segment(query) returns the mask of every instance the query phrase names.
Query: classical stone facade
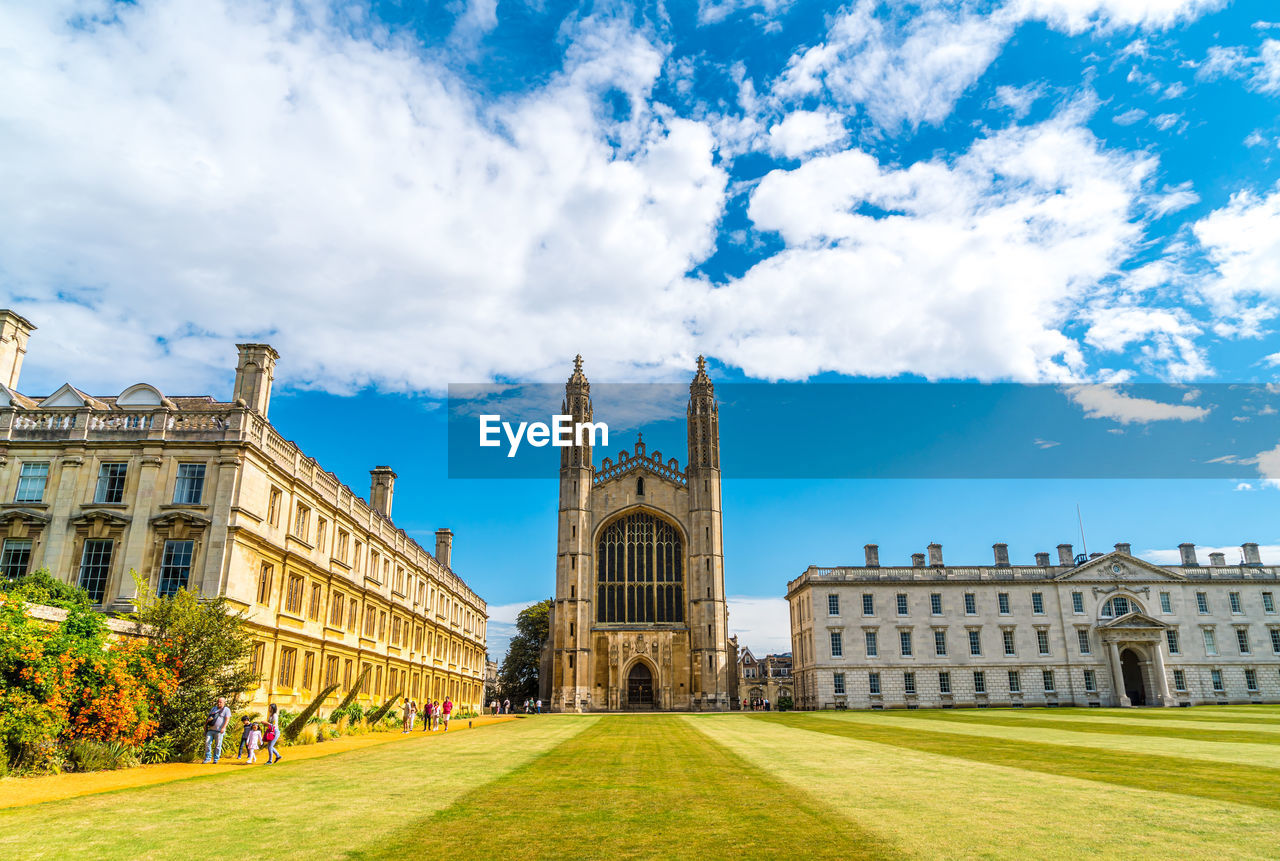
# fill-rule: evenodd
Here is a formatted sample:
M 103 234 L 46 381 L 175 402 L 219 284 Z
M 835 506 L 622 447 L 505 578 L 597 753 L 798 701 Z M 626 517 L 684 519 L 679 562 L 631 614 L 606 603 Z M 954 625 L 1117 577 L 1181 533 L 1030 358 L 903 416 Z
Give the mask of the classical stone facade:
M 478 706 L 483 693 L 486 605 L 450 568 L 452 532 L 438 530 L 434 557 L 390 521 L 395 475 L 387 466 L 373 469 L 370 505 L 277 432 L 267 420 L 276 352 L 265 344 L 240 344 L 233 399 L 223 403 L 211 397 L 170 397 L 142 382 L 115 396 L 93 397 L 67 384 L 49 396 L 29 396 L 17 392 L 21 361 L 33 326 L 18 315 L 3 310 L 0 319 L 0 570 L 7 577 L 45 566 L 56 578 L 85 587 L 103 611 L 126 610 L 136 594 L 133 570 L 146 588 L 166 592 L 185 586 L 206 595 L 222 595 L 247 612 L 256 642 L 253 660 L 263 682 L 252 698 L 296 709 L 330 683 L 340 683 L 339 697 L 368 670 L 362 701 L 371 704 L 399 692 L 419 699 L 451 697 L 463 707 Z
M 1105 554 L 1073 556 L 1071 545 L 1059 545 L 1058 565 L 1042 552 L 1034 566 L 1010 565 L 1006 545 L 996 544 L 993 566 L 947 566 L 938 544 L 915 556 L 910 567 L 880 567 L 876 545 L 867 545 L 864 566 L 809 569 L 788 585 L 798 708 L 882 708 L 1073 705 L 1077 706 L 1186 705 L 1209 703 L 1280 702 L 1280 583 L 1276 567 L 1261 565 L 1256 543 L 1242 545 L 1242 564 L 1228 566 L 1221 554 L 1211 554 L 1210 566 L 1199 565 L 1193 544 L 1181 545 L 1182 565 L 1161 567 L 1134 557 L 1126 543 Z
M 543 693 L 553 711 L 674 710 L 728 710 L 736 688 L 736 658 L 728 638 L 722 548 L 718 412 L 713 387 L 700 357 L 688 404 L 688 466 L 682 470 L 675 458 L 664 460 L 659 452 L 649 454 L 642 440 L 595 469 L 590 442 L 561 450 L 556 587 L 544 660 Z M 578 358 L 567 384 L 563 413 L 582 423 L 594 420 L 589 386 Z
M 758 706 L 767 700 L 771 708 L 776 708 L 779 700 L 785 697 L 794 699 L 792 671 L 793 663 L 791 654 L 770 654 L 757 659 L 747 646 L 739 649 L 738 668 L 738 689 L 743 710 Z

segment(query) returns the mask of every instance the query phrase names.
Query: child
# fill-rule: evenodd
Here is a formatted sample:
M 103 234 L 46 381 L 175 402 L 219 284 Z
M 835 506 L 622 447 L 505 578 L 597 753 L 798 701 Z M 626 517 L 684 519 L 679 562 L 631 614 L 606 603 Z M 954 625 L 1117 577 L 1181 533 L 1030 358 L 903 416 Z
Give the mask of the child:
M 253 723 L 249 732 L 248 739 L 248 757 L 247 761 L 250 765 L 256 762 L 256 752 L 260 748 L 262 741 L 262 733 L 257 723 Z
M 242 734 L 236 759 L 238 760 L 247 752 L 249 736 L 251 729 L 251 722 L 249 716 L 242 716 Z

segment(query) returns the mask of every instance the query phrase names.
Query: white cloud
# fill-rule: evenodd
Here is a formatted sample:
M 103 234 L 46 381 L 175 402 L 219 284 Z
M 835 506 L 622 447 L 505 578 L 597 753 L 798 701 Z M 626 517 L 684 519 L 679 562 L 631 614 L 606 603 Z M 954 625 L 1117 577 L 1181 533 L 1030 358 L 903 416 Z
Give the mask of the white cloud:
M 1023 18 L 1040 18 L 1056 29 L 1077 33 L 1093 28 L 1104 30 L 1126 27 L 1139 27 L 1162 29 L 1219 9 L 1226 5 L 1227 0 L 1014 0 L 1013 5 Z
M 1033 126 L 996 131 L 950 161 L 935 159 L 900 168 L 883 165 L 868 153 L 856 150 L 814 158 L 794 170 L 770 172 L 753 192 L 748 212 L 757 229 L 778 232 L 788 247 L 709 296 L 703 333 L 714 354 L 762 377 L 795 378 L 825 370 L 888 376 L 910 371 L 924 376 L 1070 380 L 1082 373 L 1080 346 L 1058 329 L 1074 306 L 1128 254 L 1142 232 L 1133 219 L 1141 190 L 1155 165 L 1149 158 L 1107 153 L 1072 114 Z
M 1164 308 L 1101 303 L 1083 314 L 1089 324 L 1085 337 L 1086 343 L 1103 351 L 1119 353 L 1136 344 L 1142 345 L 1137 357 L 1145 369 L 1173 380 L 1191 380 L 1209 376 L 1210 370 L 1207 358 L 1195 340 L 1202 330 L 1192 322 L 1189 314 L 1183 308 Z
M 1219 316 L 1237 316 L 1241 321 L 1242 334 L 1255 334 L 1259 315 L 1263 319 L 1273 313 L 1269 302 L 1280 297 L 1280 185 L 1269 194 L 1262 196 L 1247 190 L 1232 195 L 1228 204 L 1194 223 L 1192 230 L 1214 268 L 1213 274 L 1202 281 L 1199 289 L 1210 300 Z
M 1060 443 L 1056 441 L 1042 439 L 1040 438 L 1033 439 L 1033 445 L 1041 449 L 1048 449 L 1060 445 Z
M 1126 126 L 1131 125 L 1141 120 L 1147 116 L 1146 111 L 1138 108 L 1133 108 L 1114 117 L 1112 121 L 1119 125 Z
M 1020 87 L 1005 85 L 996 87 L 995 103 L 1001 106 L 1009 108 L 1015 118 L 1020 119 L 1026 116 L 1035 102 L 1045 95 L 1045 87 L 1039 83 Z
M 508 651 L 510 640 L 516 633 L 516 620 L 519 613 L 537 601 L 528 601 L 509 604 L 488 606 L 489 619 L 486 625 L 486 646 L 489 657 L 500 664 Z
M 1252 491 L 1256 488 L 1250 483 L 1246 482 L 1240 482 L 1235 486 L 1234 490 L 1238 492 L 1243 491 Z
M 785 598 L 741 596 L 728 596 L 729 627 L 732 635 L 736 635 L 740 646 L 747 646 L 758 658 L 770 653 L 791 652 L 789 606 Z
M 1182 120 L 1182 115 L 1177 113 L 1165 113 L 1155 117 L 1150 121 L 1159 131 L 1166 131 L 1178 124 Z
M 1242 549 L 1238 544 L 1218 547 L 1198 546 L 1196 550 L 1199 564 L 1206 567 L 1209 563 L 1209 554 L 1218 552 L 1223 553 L 1226 565 L 1238 565 L 1243 563 Z M 1147 549 L 1138 554 L 1141 558 L 1159 565 L 1181 565 L 1180 549 Z M 1263 564 L 1275 564 L 1275 560 L 1280 558 L 1280 545 L 1259 545 L 1259 551 Z
M 1250 90 L 1269 95 L 1280 95 L 1280 39 L 1264 39 L 1255 55 L 1242 46 L 1213 46 L 1209 48 L 1205 60 L 1197 70 L 1197 78 L 1210 80 L 1221 77 L 1243 79 Z
M 838 114 L 826 111 L 809 111 L 799 110 L 789 114 L 780 122 L 769 128 L 769 148 L 775 153 L 794 158 L 843 142 L 847 136 L 842 119 Z
M 1182 404 L 1170 404 L 1150 399 L 1129 396 L 1111 386 L 1097 385 L 1079 385 L 1066 388 L 1067 398 L 1083 408 L 1086 418 L 1111 419 L 1121 424 L 1146 423 L 1161 421 L 1195 421 L 1203 419 L 1211 411 L 1207 408 Z

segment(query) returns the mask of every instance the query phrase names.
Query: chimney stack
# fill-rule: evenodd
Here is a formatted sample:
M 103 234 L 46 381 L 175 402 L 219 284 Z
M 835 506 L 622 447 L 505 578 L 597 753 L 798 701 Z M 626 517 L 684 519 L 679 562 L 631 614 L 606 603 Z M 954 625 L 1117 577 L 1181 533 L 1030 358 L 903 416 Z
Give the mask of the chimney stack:
M 933 567 L 943 567 L 942 546 L 937 543 L 932 543 L 927 546 L 929 565 Z
M 1244 565 L 1252 567 L 1260 567 L 1262 564 L 1257 543 L 1250 542 L 1242 544 L 1242 548 L 1244 556 Z
M 1181 565 L 1184 567 L 1198 567 L 1195 546 L 1193 543 L 1183 543 L 1178 546 L 1181 559 Z
M 453 538 L 453 534 L 449 528 L 441 528 L 436 531 L 436 548 L 435 557 L 440 564 L 447 569 L 451 568 L 451 553 Z
M 1067 543 L 1057 545 L 1060 566 L 1074 567 L 1073 545 Z
M 1037 566 L 1042 567 L 1050 567 L 1050 554 L 1047 552 L 1036 552 L 1035 557 Z
M 268 344 L 237 344 L 239 355 L 233 394 L 233 401 L 243 400 L 248 407 L 266 419 L 268 414 L 275 364 L 279 357 L 278 353 Z
M 0 382 L 10 389 L 16 390 L 19 382 L 20 373 L 29 337 L 36 327 L 23 317 L 8 309 L 0 310 Z
M 997 543 L 993 545 L 995 567 L 1010 567 L 1008 549 L 1008 545 L 1004 543 Z
M 370 471 L 371 479 L 370 506 L 387 518 L 391 519 L 394 487 L 394 483 L 397 475 L 389 466 L 378 466 Z
M 1220 552 L 1214 552 L 1209 554 L 1210 564 L 1213 567 L 1225 567 L 1225 554 Z
M 911 558 L 913 567 L 925 567 L 925 553 L 914 553 Z
M 1115 551 L 1127 555 L 1132 555 L 1131 544 L 1122 542 L 1114 545 Z
M 879 567 L 878 548 L 878 544 L 864 544 L 865 562 L 865 566 L 870 568 Z

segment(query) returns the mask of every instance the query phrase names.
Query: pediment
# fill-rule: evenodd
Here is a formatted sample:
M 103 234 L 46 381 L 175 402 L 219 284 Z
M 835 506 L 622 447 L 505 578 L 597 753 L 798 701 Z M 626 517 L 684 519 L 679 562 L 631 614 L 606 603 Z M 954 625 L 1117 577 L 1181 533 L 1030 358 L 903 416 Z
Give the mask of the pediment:
M 1183 575 L 1118 551 L 1114 551 L 1097 558 L 1092 559 L 1069 571 L 1057 576 L 1057 581 L 1110 582 L 1132 582 L 1155 581 L 1180 582 L 1186 579 Z
M 175 405 L 170 401 L 155 387 L 145 383 L 138 383 L 124 390 L 115 400 L 115 406 L 120 407 L 151 407 L 166 406 L 171 408 Z
M 1168 628 L 1167 624 L 1144 613 L 1135 611 L 1098 626 L 1107 630 L 1147 630 Z
M 95 400 L 66 382 L 62 387 L 39 403 L 39 408 L 76 408 L 89 407 L 96 408 L 100 406 Z
M 78 526 L 90 525 L 95 521 L 101 521 L 112 526 L 124 527 L 131 522 L 130 518 L 110 509 L 103 509 L 91 508 L 85 510 L 77 517 L 72 519 L 72 524 Z

